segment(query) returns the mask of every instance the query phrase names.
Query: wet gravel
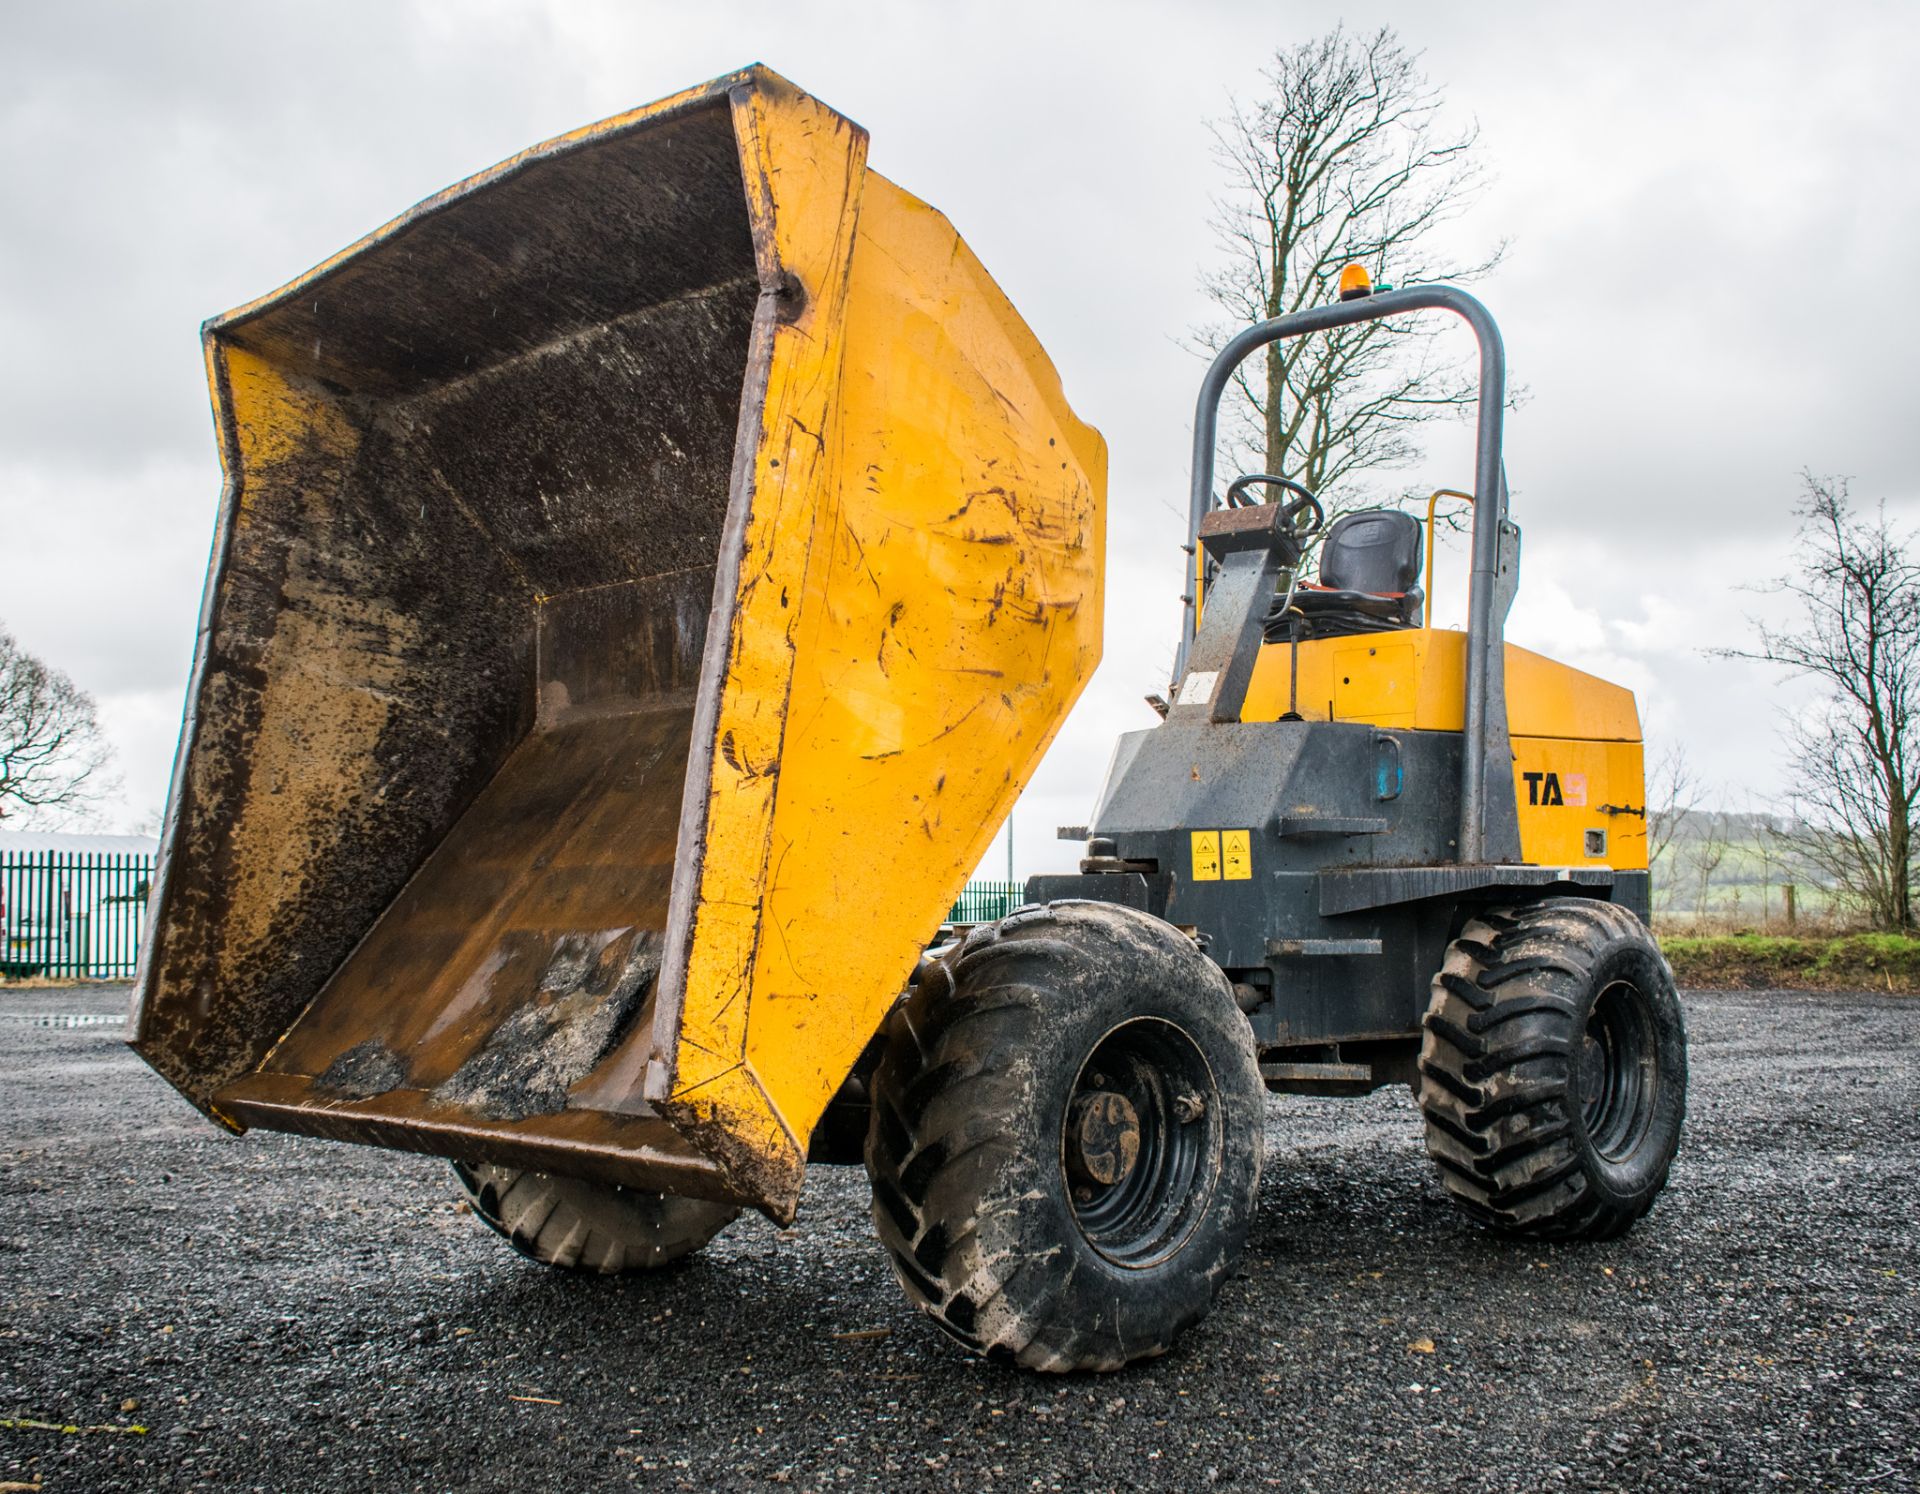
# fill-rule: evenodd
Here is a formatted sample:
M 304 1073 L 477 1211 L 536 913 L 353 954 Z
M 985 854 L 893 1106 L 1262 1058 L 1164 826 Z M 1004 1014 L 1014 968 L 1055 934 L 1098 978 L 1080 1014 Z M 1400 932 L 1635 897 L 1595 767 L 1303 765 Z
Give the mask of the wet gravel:
M 1920 999 L 1865 995 L 1689 993 L 1694 1081 L 1687 1136 L 1667 1195 L 1632 1235 L 1604 1246 L 1511 1246 L 1456 1217 L 1430 1172 L 1405 1092 L 1352 1101 L 1274 1101 L 1262 1204 L 1247 1265 L 1210 1318 L 1163 1360 L 1113 1376 L 1043 1379 L 966 1360 L 908 1309 L 871 1234 L 859 1172 L 816 1168 L 797 1230 L 744 1219 L 693 1262 L 648 1280 L 578 1280 L 522 1261 L 457 1207 L 442 1163 L 260 1133 L 235 1141 L 203 1122 L 122 1046 L 120 988 L 0 993 L 0 1489 L 149 1489 L 966 1488 L 1617 1489 L 1621 1487 L 1920 1489 Z

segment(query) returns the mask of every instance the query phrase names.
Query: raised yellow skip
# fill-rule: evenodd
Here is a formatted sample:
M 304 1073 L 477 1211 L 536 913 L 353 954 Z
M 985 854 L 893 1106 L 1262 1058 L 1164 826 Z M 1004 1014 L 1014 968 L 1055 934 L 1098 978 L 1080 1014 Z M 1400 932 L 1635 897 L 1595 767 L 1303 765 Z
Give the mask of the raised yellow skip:
M 1046 353 L 945 217 L 869 169 L 863 128 L 758 66 L 541 144 L 434 197 L 282 289 L 209 324 L 206 350 L 228 481 L 134 1037 L 140 1052 L 197 1104 L 224 1119 L 736 1200 L 792 1217 L 811 1135 L 1099 661 L 1103 610 L 1105 443 L 1070 410 Z M 509 1102 L 465 1079 L 512 1060 L 573 1055 Z M 575 1030 L 576 1009 L 611 1024 L 574 1043 L 529 1035 Z

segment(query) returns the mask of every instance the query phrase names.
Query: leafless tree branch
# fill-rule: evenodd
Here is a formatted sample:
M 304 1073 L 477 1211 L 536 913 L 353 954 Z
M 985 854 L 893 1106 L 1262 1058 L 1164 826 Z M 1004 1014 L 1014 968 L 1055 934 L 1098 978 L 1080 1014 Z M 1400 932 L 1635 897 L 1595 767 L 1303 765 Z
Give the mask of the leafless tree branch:
M 1699 806 L 1702 787 L 1690 763 L 1684 744 L 1674 740 L 1661 753 L 1646 778 L 1647 853 L 1649 865 L 1656 865 L 1667 852 L 1682 824 Z
M 1780 628 L 1756 622 L 1757 648 L 1720 651 L 1721 656 L 1764 661 L 1819 682 L 1826 696 L 1815 714 L 1789 725 L 1786 738 L 1796 772 L 1802 829 L 1790 833 L 1797 855 L 1880 928 L 1905 931 L 1914 927 L 1915 804 L 1920 798 L 1920 745 L 1915 739 L 1920 710 L 1920 564 L 1912 556 L 1914 536 L 1893 526 L 1882 507 L 1870 518 L 1855 511 L 1844 479 L 1819 478 L 1804 472 L 1795 571 L 1762 588 L 1797 603 L 1795 622 Z
M 11 635 L 0 629 L 0 822 L 22 816 L 42 818 L 92 802 L 102 793 L 109 751 L 98 727 L 95 702 L 64 673 L 52 668 L 18 646 Z
M 1381 281 L 1472 281 L 1499 264 L 1506 245 L 1466 263 L 1434 254 L 1434 231 L 1459 217 L 1484 185 L 1473 155 L 1478 129 L 1448 130 L 1441 120 L 1441 97 L 1390 28 L 1359 37 L 1339 27 L 1319 38 L 1278 52 L 1264 74 L 1265 92 L 1212 123 L 1215 154 L 1228 184 L 1215 203 L 1220 260 L 1201 281 L 1224 318 L 1197 331 L 1209 351 L 1249 324 L 1333 299 L 1342 266 L 1360 261 Z M 1243 460 L 1323 493 L 1351 476 L 1403 465 L 1415 455 L 1410 428 L 1471 406 L 1476 393 L 1466 365 L 1435 348 L 1440 325 L 1424 320 L 1349 327 L 1327 336 L 1272 344 L 1235 380 L 1227 426 Z

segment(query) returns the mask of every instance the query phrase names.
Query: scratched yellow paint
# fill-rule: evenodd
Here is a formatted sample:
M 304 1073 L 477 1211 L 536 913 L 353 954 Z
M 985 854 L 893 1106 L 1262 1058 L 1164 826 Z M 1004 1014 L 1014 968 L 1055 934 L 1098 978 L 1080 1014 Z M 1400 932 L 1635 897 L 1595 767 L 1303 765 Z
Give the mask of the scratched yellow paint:
M 1508 643 L 1505 647 L 1507 694 L 1523 858 L 1538 864 L 1606 865 L 1627 871 L 1646 867 L 1645 796 L 1640 723 L 1632 691 Z M 1299 647 L 1297 709 L 1306 719 L 1360 721 L 1388 728 L 1459 732 L 1463 724 L 1465 634 L 1452 630 L 1416 629 L 1309 641 Z M 1260 651 L 1242 713 L 1245 721 L 1273 721 L 1289 708 L 1289 645 L 1272 643 Z M 1583 804 L 1529 802 L 1526 772 L 1570 774 L 1582 781 Z M 1586 833 L 1604 830 L 1607 850 L 1599 856 L 1586 854 Z
M 824 445 L 835 418 L 843 346 L 837 337 L 868 139 L 858 127 L 769 74 L 753 89 L 735 91 L 732 110 L 762 290 L 748 370 L 749 389 L 765 369 L 756 438 L 736 452 L 735 487 L 745 478 L 748 512 L 735 589 L 735 612 L 711 736 L 704 841 L 690 926 L 669 931 L 685 951 L 680 995 L 678 1032 L 655 1036 L 672 1056 L 671 1088 L 662 1106 L 675 1120 L 700 1126 L 732 1163 L 796 1192 L 811 1120 L 795 1125 L 772 1100 L 744 1053 L 764 924 L 763 902 L 800 614 L 796 601 L 805 598 L 816 511 L 830 499 L 836 477 Z M 805 289 L 798 316 L 783 320 L 773 296 L 789 276 Z
M 1105 443 L 1073 415 L 1045 352 L 944 216 L 864 167 L 865 133 L 768 74 L 734 108 L 763 286 L 798 280 L 803 310 L 790 322 L 765 297 L 755 339 L 768 373 L 751 460 L 751 497 L 705 795 L 705 860 L 687 939 L 678 1031 L 672 1036 L 668 1114 L 724 1132 L 720 1142 L 796 1191 L 807 1138 L 1026 782 L 1099 659 L 1104 561 Z

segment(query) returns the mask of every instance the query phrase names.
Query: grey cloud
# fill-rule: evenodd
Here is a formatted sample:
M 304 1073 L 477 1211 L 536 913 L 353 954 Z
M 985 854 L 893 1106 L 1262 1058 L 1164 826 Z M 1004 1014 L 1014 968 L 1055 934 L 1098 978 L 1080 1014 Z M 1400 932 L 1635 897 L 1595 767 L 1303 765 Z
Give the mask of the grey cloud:
M 760 57 L 873 129 L 873 164 L 947 212 L 1035 326 L 1083 414 L 1106 430 L 1112 450 L 1108 656 L 1020 810 L 1022 862 L 1089 807 L 1115 733 L 1150 722 L 1139 697 L 1164 686 L 1174 641 L 1188 426 L 1200 363 L 1180 344 L 1208 309 L 1197 292 L 1213 178 L 1203 118 L 1248 89 L 1269 50 L 1333 24 L 1335 4 L 885 6 L 453 5 L 418 0 L 114 5 L 68 1 L 0 11 L 0 341 L 0 528 L 8 553 L 0 619 L 96 690 L 133 700 L 122 760 L 139 810 L 157 796 L 173 741 L 150 702 L 183 682 L 218 477 L 196 340 L 201 318 L 273 288 L 428 193 L 541 137 Z M 1778 788 L 1774 700 L 1746 673 L 1701 662 L 1696 645 L 1769 604 L 1731 588 L 1786 564 L 1797 468 L 1853 472 L 1859 496 L 1920 501 L 1920 425 L 1910 415 L 1920 314 L 1897 287 L 1920 248 L 1920 213 L 1905 100 L 1920 20 L 1908 7 L 1721 4 L 1370 10 L 1420 47 L 1460 116 L 1477 116 L 1494 185 L 1460 232 L 1515 240 L 1509 263 L 1484 286 L 1532 399 L 1512 418 L 1510 460 L 1537 598 L 1523 596 L 1515 634 L 1552 653 L 1562 594 L 1600 623 L 1606 655 L 1648 675 L 1663 729 L 1695 741 L 1711 778 Z M 1393 475 L 1393 488 L 1464 477 L 1462 433 L 1439 431 L 1430 469 Z M 1649 627 L 1649 596 L 1685 621 Z

